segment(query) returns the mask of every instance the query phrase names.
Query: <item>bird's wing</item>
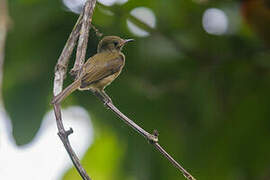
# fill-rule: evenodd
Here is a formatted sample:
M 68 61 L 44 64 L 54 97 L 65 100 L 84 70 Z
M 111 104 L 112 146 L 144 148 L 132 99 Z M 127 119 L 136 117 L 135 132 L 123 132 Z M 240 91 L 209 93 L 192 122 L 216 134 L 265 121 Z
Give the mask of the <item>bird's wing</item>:
M 81 87 L 83 88 L 88 86 L 101 80 L 102 79 L 107 77 L 119 71 L 122 66 L 123 66 L 124 62 L 124 58 L 121 54 L 115 55 L 107 55 L 109 56 L 103 55 L 98 55 L 98 54 L 92 58 L 88 60 L 84 66 L 85 66 L 84 74 L 81 80 Z

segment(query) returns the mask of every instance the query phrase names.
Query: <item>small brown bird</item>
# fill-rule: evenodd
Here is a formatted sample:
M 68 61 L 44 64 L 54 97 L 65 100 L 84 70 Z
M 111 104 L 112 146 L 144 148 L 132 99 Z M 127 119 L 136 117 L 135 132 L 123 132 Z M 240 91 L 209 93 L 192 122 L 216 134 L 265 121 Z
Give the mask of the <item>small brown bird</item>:
M 128 42 L 133 41 L 133 39 L 122 39 L 116 36 L 105 36 L 99 43 L 97 49 L 97 54 L 89 58 L 85 63 L 82 68 L 79 72 L 79 77 L 71 84 L 60 93 L 52 99 L 52 104 L 60 103 L 64 99 L 70 94 L 77 89 L 82 90 L 90 90 L 97 94 L 103 99 L 105 103 L 111 102 L 111 100 L 107 94 L 105 93 L 104 88 L 110 84 L 114 79 L 116 79 L 121 72 L 124 66 L 125 62 L 125 56 L 121 51 L 124 45 Z

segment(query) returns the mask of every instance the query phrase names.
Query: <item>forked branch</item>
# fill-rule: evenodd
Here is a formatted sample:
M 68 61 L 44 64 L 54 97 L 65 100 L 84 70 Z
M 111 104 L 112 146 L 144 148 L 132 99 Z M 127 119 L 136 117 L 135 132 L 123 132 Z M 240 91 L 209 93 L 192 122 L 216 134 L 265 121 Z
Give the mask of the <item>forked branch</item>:
M 96 1 L 97 0 L 87 0 L 86 5 L 85 3 L 84 9 L 78 19 L 67 41 L 55 67 L 54 89 L 53 92 L 54 96 L 58 95 L 63 89 L 63 84 L 66 74 L 69 60 L 80 34 L 79 46 L 78 44 L 77 54 L 79 54 L 75 64 L 80 64 L 76 67 L 78 68 L 82 67 L 79 65 L 84 62 L 85 56 L 88 39 L 88 33 Z M 72 127 L 66 131 L 64 127 L 61 115 L 61 109 L 60 104 L 53 104 L 56 120 L 58 130 L 58 134 L 75 167 L 79 173 L 83 180 L 90 180 L 90 178 L 85 170 L 80 163 L 79 159 L 72 148 L 69 141 L 68 136 L 73 133 Z
M 63 82 L 66 75 L 69 59 L 77 41 L 79 37 L 75 63 L 73 68 L 70 73 L 74 76 L 78 76 L 78 73 L 84 63 L 88 39 L 88 34 L 91 23 L 93 13 L 96 2 L 96 0 L 88 0 L 85 5 L 84 9 L 73 29 L 59 58 L 55 68 L 54 91 L 54 97 L 61 92 L 63 87 Z M 95 93 L 95 95 L 101 99 L 107 108 L 108 108 L 112 111 L 121 119 L 127 124 L 147 139 L 150 143 L 180 171 L 189 180 L 195 180 L 195 178 L 189 173 L 176 161 L 159 145 L 158 140 L 158 132 L 154 131 L 152 135 L 146 131 L 131 120 L 115 107 L 112 102 L 108 102 L 101 98 L 100 94 Z M 64 145 L 75 167 L 81 176 L 85 180 L 90 180 L 90 178 L 85 171 L 81 165 L 79 160 L 72 148 L 69 141 L 68 136 L 74 131 L 70 128 L 67 132 L 64 128 L 61 115 L 61 111 L 60 104 L 53 104 L 58 130 L 58 134 Z

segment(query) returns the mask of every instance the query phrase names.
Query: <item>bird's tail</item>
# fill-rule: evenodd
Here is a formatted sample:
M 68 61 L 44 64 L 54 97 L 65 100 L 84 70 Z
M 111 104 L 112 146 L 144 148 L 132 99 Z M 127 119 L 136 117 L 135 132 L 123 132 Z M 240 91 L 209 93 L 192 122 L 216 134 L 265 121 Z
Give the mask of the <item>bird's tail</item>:
M 59 103 L 74 91 L 79 87 L 81 83 L 80 80 L 75 80 L 74 82 L 67 87 L 61 92 L 56 96 L 55 96 L 51 102 L 53 104 L 57 104 Z

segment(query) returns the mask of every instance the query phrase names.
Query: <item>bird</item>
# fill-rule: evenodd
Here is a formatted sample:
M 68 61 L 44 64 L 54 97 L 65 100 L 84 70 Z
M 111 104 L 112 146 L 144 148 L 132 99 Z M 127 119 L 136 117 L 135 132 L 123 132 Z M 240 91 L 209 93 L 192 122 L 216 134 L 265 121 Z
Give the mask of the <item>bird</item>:
M 54 104 L 58 104 L 73 92 L 78 89 L 82 91 L 86 90 L 90 90 L 100 98 L 106 103 L 112 102 L 109 96 L 105 93 L 104 89 L 114 81 L 118 77 L 122 70 L 125 64 L 125 56 L 122 52 L 122 49 L 126 43 L 133 41 L 135 40 L 131 39 L 123 39 L 117 36 L 105 36 L 99 43 L 97 49 L 97 53 L 91 57 L 87 60 L 79 71 L 78 78 L 61 92 L 56 96 L 55 95 L 51 103 Z

